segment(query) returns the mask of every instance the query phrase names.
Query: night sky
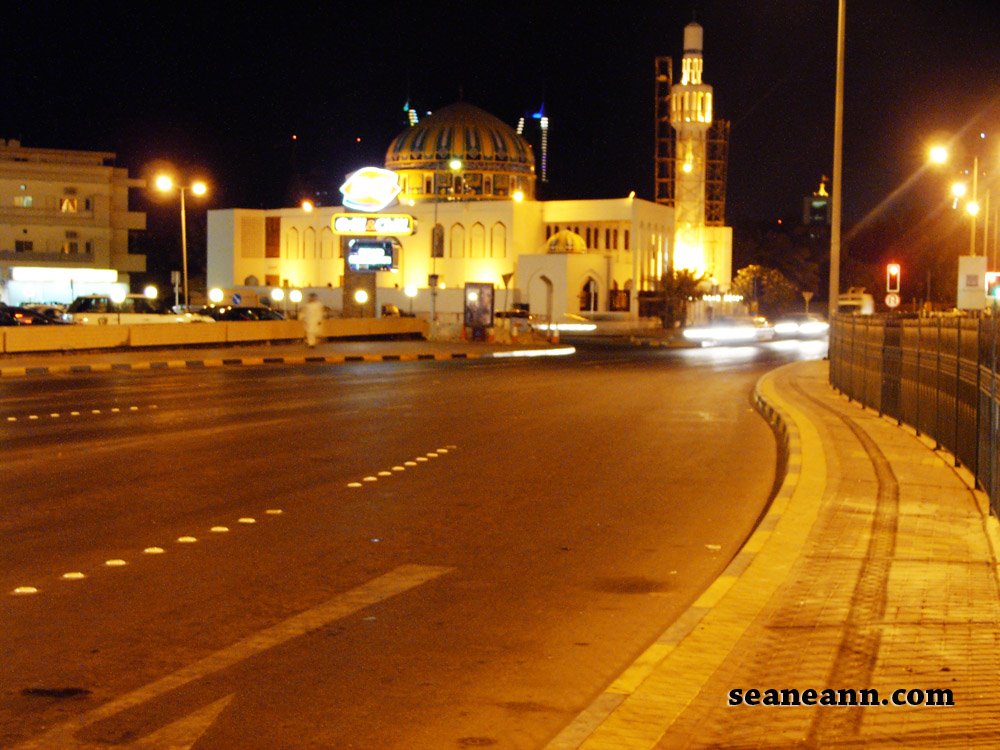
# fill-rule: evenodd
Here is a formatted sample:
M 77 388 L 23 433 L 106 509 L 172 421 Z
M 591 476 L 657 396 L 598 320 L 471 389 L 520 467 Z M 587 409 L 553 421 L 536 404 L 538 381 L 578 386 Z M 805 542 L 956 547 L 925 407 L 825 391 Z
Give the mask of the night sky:
M 0 135 L 30 146 L 114 151 L 133 177 L 144 176 L 161 159 L 211 181 L 211 208 L 291 206 L 303 186 L 326 193 L 333 204 L 344 175 L 365 164 L 381 164 L 391 139 L 407 126 L 402 107 L 407 100 L 422 113 L 464 98 L 512 125 L 544 103 L 550 121 L 549 184 L 539 189 L 543 198 L 653 197 L 654 59 L 670 55 L 679 74 L 683 27 L 696 16 L 705 33 L 705 81 L 714 86 L 716 116 L 731 120 L 727 221 L 798 219 L 804 197 L 832 170 L 837 0 L 723 0 L 560 4 L 471 1 L 464 2 L 380 3 L 354 8 L 345 3 L 287 3 L 253 11 L 245 4 L 112 5 L 109 13 L 90 4 L 22 3 L 4 18 L 5 73 L 0 79 Z M 943 210 L 946 178 L 923 169 L 927 144 L 937 135 L 954 136 L 968 159 L 977 147 L 983 161 L 999 168 L 1000 3 L 986 0 L 847 0 L 843 230 L 858 252 L 879 254 L 879 243 L 905 245 L 919 214 Z M 158 226 L 157 204 L 149 204 L 151 232 Z

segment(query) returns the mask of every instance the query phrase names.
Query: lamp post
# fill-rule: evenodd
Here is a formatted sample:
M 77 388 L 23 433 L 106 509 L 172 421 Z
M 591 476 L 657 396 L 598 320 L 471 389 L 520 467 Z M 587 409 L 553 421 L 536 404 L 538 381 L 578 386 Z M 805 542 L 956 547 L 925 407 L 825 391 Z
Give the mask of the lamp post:
M 970 218 L 970 240 L 969 255 L 977 255 L 977 249 L 976 232 L 978 215 L 982 212 L 984 216 L 983 245 L 983 256 L 989 258 L 989 236 L 990 187 L 988 182 L 986 188 L 982 193 L 982 205 L 980 201 L 979 174 L 979 159 L 977 153 L 973 158 L 971 173 L 971 195 L 969 185 L 963 180 L 954 182 L 951 186 L 951 193 L 954 199 L 952 207 L 958 209 L 960 201 L 965 200 L 964 209 Z M 946 146 L 936 145 L 930 149 L 930 162 L 935 165 L 943 165 L 947 163 L 950 155 Z M 981 133 L 980 138 L 986 137 Z
M 829 320 L 833 321 L 838 308 L 840 281 L 842 193 L 842 189 L 844 85 L 845 34 L 846 28 L 846 0 L 839 0 L 838 5 L 837 53 L 836 62 L 833 173 L 831 197 L 830 268 L 828 294 L 829 298 L 828 303 Z
M 207 194 L 207 185 L 202 181 L 195 181 L 188 185 L 176 184 L 172 178 L 165 174 L 160 174 L 155 179 L 155 185 L 158 190 L 165 193 L 175 188 L 180 192 L 180 215 L 182 238 L 182 262 L 183 284 L 184 310 L 189 311 L 188 271 L 186 227 L 186 209 L 185 194 L 189 191 L 195 195 L 200 196 Z

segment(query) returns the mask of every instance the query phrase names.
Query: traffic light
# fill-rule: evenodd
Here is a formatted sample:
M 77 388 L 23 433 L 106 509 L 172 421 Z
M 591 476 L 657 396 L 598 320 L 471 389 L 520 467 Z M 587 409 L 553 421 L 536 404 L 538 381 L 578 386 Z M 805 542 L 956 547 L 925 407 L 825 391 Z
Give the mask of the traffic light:
M 900 293 L 900 279 L 901 271 L 899 263 L 889 263 L 886 268 L 886 289 L 887 293 Z

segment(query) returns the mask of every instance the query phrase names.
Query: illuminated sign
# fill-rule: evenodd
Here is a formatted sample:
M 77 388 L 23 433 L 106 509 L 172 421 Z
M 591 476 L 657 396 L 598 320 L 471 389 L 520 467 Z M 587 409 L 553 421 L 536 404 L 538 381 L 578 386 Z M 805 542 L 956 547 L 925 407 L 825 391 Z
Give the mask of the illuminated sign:
M 348 268 L 353 271 L 390 271 L 394 266 L 394 242 L 390 240 L 357 239 L 348 241 L 347 264 Z
M 413 217 L 409 215 L 393 214 L 347 214 L 342 213 L 333 215 L 331 225 L 335 234 L 362 236 L 397 235 L 409 235 L 413 233 L 414 227 Z
M 401 190 L 398 180 L 398 176 L 392 171 L 375 167 L 364 167 L 350 175 L 346 181 L 340 188 L 343 198 L 342 202 L 345 207 L 361 211 L 379 211 L 388 206 L 394 201 Z

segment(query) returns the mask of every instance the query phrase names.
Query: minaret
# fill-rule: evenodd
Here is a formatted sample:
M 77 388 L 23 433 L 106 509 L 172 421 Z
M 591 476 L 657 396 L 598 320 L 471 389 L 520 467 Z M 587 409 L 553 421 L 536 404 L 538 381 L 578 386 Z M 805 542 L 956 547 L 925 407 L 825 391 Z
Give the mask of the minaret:
M 703 28 L 694 21 L 685 27 L 681 81 L 670 88 L 670 122 L 675 132 L 675 237 L 673 257 L 674 270 L 688 269 L 697 274 L 715 271 L 710 255 L 705 246 L 706 168 L 706 136 L 712 121 L 712 87 L 702 82 L 703 62 Z

